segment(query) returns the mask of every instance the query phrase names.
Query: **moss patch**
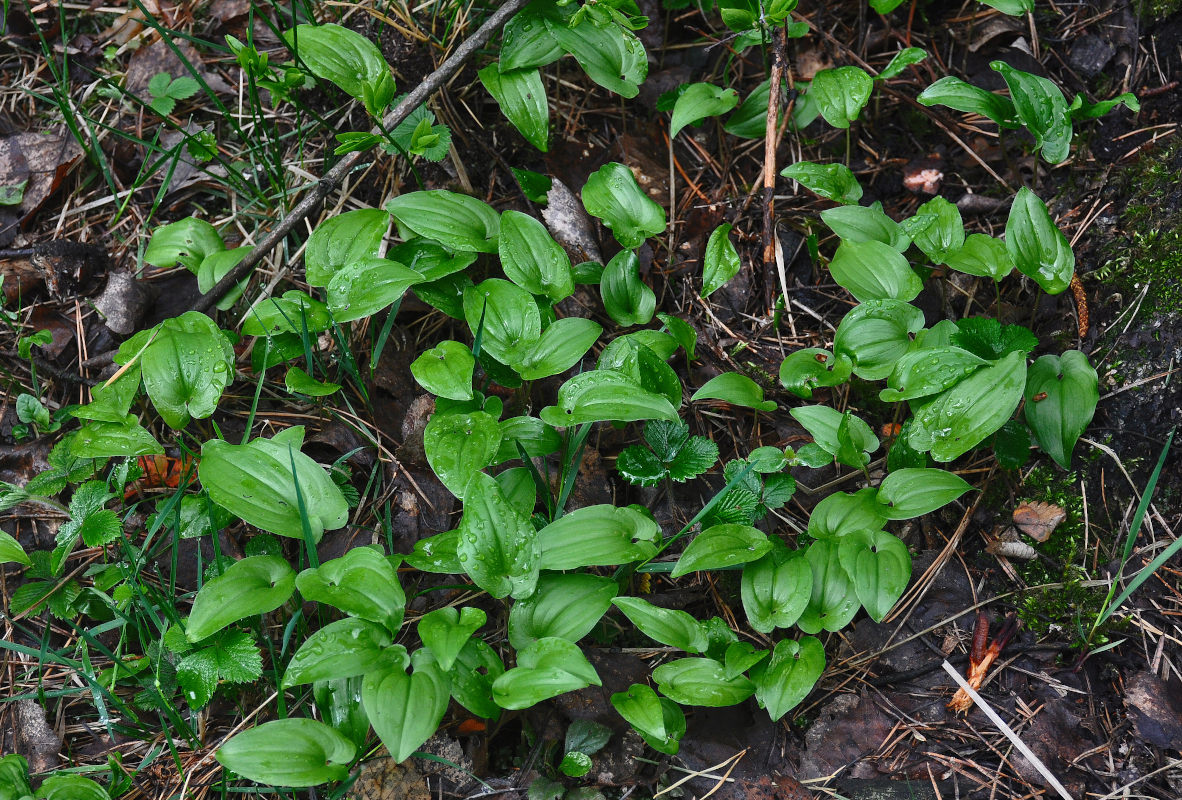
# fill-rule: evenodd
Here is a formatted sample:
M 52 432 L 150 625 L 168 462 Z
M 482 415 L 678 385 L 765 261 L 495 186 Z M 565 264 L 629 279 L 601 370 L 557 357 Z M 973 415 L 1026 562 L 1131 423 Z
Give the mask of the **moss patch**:
M 1143 20 L 1160 21 L 1165 19 L 1182 9 L 1182 0 L 1140 0 L 1136 5 L 1138 14 Z
M 1151 286 L 1146 302 L 1146 311 L 1166 313 L 1182 308 L 1182 189 L 1177 176 L 1182 173 L 1182 143 L 1175 141 L 1161 149 L 1146 153 L 1135 166 L 1125 171 L 1117 181 L 1118 206 L 1124 209 L 1119 218 L 1119 228 L 1124 235 L 1115 239 L 1102 250 L 1103 266 L 1093 273 L 1093 278 L 1126 293 L 1134 292 L 1147 283 Z

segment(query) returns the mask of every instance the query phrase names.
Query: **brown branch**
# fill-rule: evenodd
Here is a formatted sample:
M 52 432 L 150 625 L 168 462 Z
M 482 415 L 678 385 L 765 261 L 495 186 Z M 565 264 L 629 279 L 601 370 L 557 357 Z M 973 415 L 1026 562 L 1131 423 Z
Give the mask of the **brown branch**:
M 778 143 L 777 127 L 781 97 L 781 84 L 786 62 L 786 24 L 776 29 L 773 35 L 773 61 L 770 78 L 770 88 L 765 133 L 765 145 L 763 179 L 763 227 L 762 244 L 765 303 L 769 314 L 774 306 L 773 300 L 776 281 L 774 196 L 776 181 L 776 154 Z
M 194 304 L 195 310 L 207 312 L 234 286 L 253 270 L 255 266 L 285 238 L 297 224 L 317 209 L 323 200 L 340 186 L 344 179 L 355 167 L 368 150 L 358 150 L 346 155 L 313 186 L 310 191 L 268 234 L 246 257 Z M 528 0 L 508 0 L 470 37 L 466 40 L 433 72 L 429 75 L 396 106 L 384 119 L 381 127 L 375 127 L 372 132 L 379 135 L 383 129 L 392 130 L 406 119 L 436 91 L 444 86 L 475 53 L 519 10 L 527 4 Z

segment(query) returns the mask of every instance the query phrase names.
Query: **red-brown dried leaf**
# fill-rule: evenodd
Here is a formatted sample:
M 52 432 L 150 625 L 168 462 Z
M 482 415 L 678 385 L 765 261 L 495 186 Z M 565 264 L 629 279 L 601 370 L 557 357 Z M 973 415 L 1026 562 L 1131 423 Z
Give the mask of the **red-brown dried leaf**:
M 1046 542 L 1057 526 L 1066 519 L 1066 512 L 1059 506 L 1049 503 L 1036 501 L 1029 503 L 1024 503 L 1013 511 L 1013 521 L 1019 530 L 1039 542 Z

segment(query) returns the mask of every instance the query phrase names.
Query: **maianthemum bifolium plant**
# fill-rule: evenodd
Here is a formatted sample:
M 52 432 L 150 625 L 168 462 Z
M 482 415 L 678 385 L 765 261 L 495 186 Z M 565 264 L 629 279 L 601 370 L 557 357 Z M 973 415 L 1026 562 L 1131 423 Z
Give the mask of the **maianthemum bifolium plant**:
M 324 533 L 345 527 L 359 499 L 343 459 L 327 469 L 304 452 L 304 428 L 291 426 L 268 437 L 191 441 L 196 471 L 148 517 L 147 536 L 210 537 L 238 520 L 258 530 L 243 559 L 216 558 L 184 618 L 164 601 L 152 628 L 136 629 L 94 697 L 133 714 L 110 690 L 119 681 L 140 687 L 134 704 L 178 721 L 176 700 L 201 710 L 222 686 L 253 683 L 264 674 L 257 620 L 271 614 L 286 630 L 281 644 L 262 637 L 274 679 L 287 697 L 310 692 L 318 719 L 284 703 L 274 719 L 236 733 L 216 754 L 229 772 L 261 784 L 302 787 L 344 780 L 370 745 L 371 728 L 395 760 L 406 760 L 437 730 L 452 700 L 485 720 L 601 682 L 577 643 L 614 609 L 648 639 L 684 652 L 610 701 L 654 750 L 674 755 L 687 726 L 682 706 L 728 706 L 752 698 L 777 721 L 807 697 L 827 666 L 821 633 L 843 630 L 861 609 L 880 622 L 903 593 L 911 576 L 911 555 L 888 524 L 933 512 L 972 489 L 946 465 L 978 447 L 991 447 L 1004 467 L 1022 464 L 1033 440 L 1064 468 L 1097 403 L 1097 374 L 1079 350 L 1029 359 L 1038 342 L 1028 329 L 980 316 L 928 326 L 914 301 L 932 264 L 1000 283 L 1017 271 L 1052 295 L 1066 290 L 1074 272 L 1073 252 L 1041 199 L 1024 187 L 1013 199 L 1003 239 L 965 231 L 957 206 L 936 196 L 902 222 L 858 201 L 863 191 L 846 165 L 801 162 L 783 172 L 836 205 L 820 215 L 839 240 L 827 269 L 858 302 L 838 325 L 830 347 L 800 349 L 783 360 L 778 381 L 801 402 L 855 377 L 880 384 L 882 401 L 899 404 L 903 428 L 886 450 L 886 475 L 876 485 L 866 467 L 884 445 L 864 419 L 823 404 L 799 404 L 788 411 L 814 438 L 798 450 L 759 446 L 724 464 L 725 486 L 679 531 L 664 531 L 643 506 L 567 508 L 583 448 L 595 423 L 643 423 L 643 442 L 623 450 L 616 464 L 623 478 L 642 486 L 692 480 L 716 466 L 720 448 L 682 423 L 683 389 L 669 361 L 679 347 L 692 358 L 698 334 L 683 320 L 656 312 L 656 296 L 639 276 L 637 248 L 666 230 L 667 217 L 622 163 L 605 164 L 580 188 L 583 205 L 623 247 L 607 264 L 574 264 L 538 219 L 448 190 L 413 191 L 389 198 L 383 208 L 341 212 L 317 226 L 303 248 L 306 291 L 293 290 L 253 302 L 238 331 L 223 331 L 211 317 L 191 311 L 130 337 L 117 352 L 118 373 L 71 413 L 80 423 L 50 453 L 49 468 L 23 487 L 5 486 L 0 506 L 39 502 L 68 515 L 52 551 L 27 554 L 12 537 L 0 533 L 0 559 L 28 565 L 31 580 L 11 599 L 11 612 L 46 609 L 63 620 L 85 613 L 122 621 L 145 591 L 136 578 L 148 548 L 126 540 L 119 502 L 139 471 L 137 458 L 164 450 L 131 409 L 142 390 L 164 424 L 179 432 L 213 414 L 236 376 L 234 342 L 255 336 L 251 362 L 261 389 L 266 369 L 286 365 L 286 389 L 301 398 L 335 395 L 318 350 L 328 336 L 342 349 L 341 369 L 361 387 L 344 328 L 387 310 L 371 369 L 406 291 L 468 326 L 463 341 L 444 340 L 416 357 L 410 374 L 436 401 L 423 435 L 427 461 L 443 485 L 463 502 L 458 528 L 425 538 L 404 556 L 371 545 L 319 564 L 315 548 Z M 525 140 L 545 151 L 550 118 L 540 69 L 569 54 L 594 82 L 624 97 L 635 97 L 649 65 L 636 31 L 645 24 L 632 4 L 536 1 L 508 22 L 498 57 L 478 77 Z M 274 67 L 248 44 L 229 42 L 252 80 L 294 92 L 314 78 L 334 83 L 378 120 L 397 98 L 389 67 L 374 44 L 346 27 L 298 25 L 286 37 L 300 64 Z M 1066 101 L 1050 82 L 997 64 L 1012 91 L 1009 98 L 944 77 L 919 97 L 1030 130 L 1048 161 L 1066 157 L 1072 120 L 1104 112 Z M 750 626 L 773 641 L 765 650 L 744 641 L 720 617 L 702 620 L 628 594 L 634 572 L 667 571 L 671 579 L 709 570 L 740 570 L 741 604 Z M 207 221 L 190 218 L 155 229 L 142 258 L 151 265 L 188 267 L 206 291 L 243 258 Z M 795 548 L 753 526 L 794 495 L 791 467 L 835 463 L 865 472 L 868 486 L 821 499 L 809 517 L 806 547 Z M 839 128 L 856 120 L 875 86 L 925 57 L 911 47 L 873 78 L 858 66 L 818 72 L 795 113 L 802 126 L 818 115 Z M 488 640 L 486 612 L 476 607 L 443 607 L 408 621 L 399 568 L 463 577 L 508 607 L 507 641 Z M 671 132 L 723 113 L 732 135 L 761 136 L 768 94 L 766 84 L 741 104 L 732 91 L 695 83 L 671 98 Z M 393 132 L 339 134 L 340 152 L 376 143 L 403 157 L 439 157 L 451 134 L 424 109 Z M 743 46 L 762 45 L 772 24 L 807 33 L 789 18 L 795 2 L 727 0 L 718 9 Z M 773 413 L 778 405 L 748 376 L 729 372 L 706 382 L 689 399 Z M 722 287 L 741 267 L 727 224 L 710 235 L 704 258 L 702 295 Z M 494 387 L 511 389 L 551 376 L 566 376 L 551 406 L 509 418 Z M 605 339 L 601 324 L 554 310 L 580 284 L 598 285 L 606 316 L 620 327 Z M 66 560 L 77 546 L 109 547 L 115 560 L 90 575 L 93 586 L 63 576 Z M 584 731 L 562 759 L 563 774 L 584 775 L 600 734 Z M 0 760 L 0 785 L 28 786 L 21 762 Z M 86 778 L 67 775 L 71 796 L 106 797 L 109 792 Z M 301 541 L 307 568 L 293 569 L 275 536 Z M 480 258 L 504 274 L 476 282 L 468 271 Z M 320 625 L 302 640 L 306 603 L 318 603 Z M 601 343 L 595 367 L 570 374 Z M 247 289 L 245 282 L 218 305 L 229 310 Z M 72 486 L 68 505 L 53 499 Z

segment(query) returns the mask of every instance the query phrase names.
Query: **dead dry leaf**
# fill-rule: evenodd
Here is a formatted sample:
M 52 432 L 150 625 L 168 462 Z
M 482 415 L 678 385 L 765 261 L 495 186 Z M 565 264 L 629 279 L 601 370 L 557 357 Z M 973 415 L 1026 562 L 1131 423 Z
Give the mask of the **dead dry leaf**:
M 1021 532 L 1041 543 L 1047 541 L 1057 526 L 1066 519 L 1066 512 L 1060 507 L 1051 503 L 1037 502 L 1024 503 L 1013 511 L 1013 522 Z
M 400 765 L 388 756 L 368 763 L 362 768 L 361 772 L 347 796 L 351 800 L 431 800 L 431 794 L 427 787 L 424 776 L 411 764 Z
M 22 200 L 18 209 L 24 223 L 60 185 L 65 176 L 82 155 L 82 149 L 64 124 L 42 132 L 22 133 L 0 138 L 0 186 L 13 186 L 26 181 Z

